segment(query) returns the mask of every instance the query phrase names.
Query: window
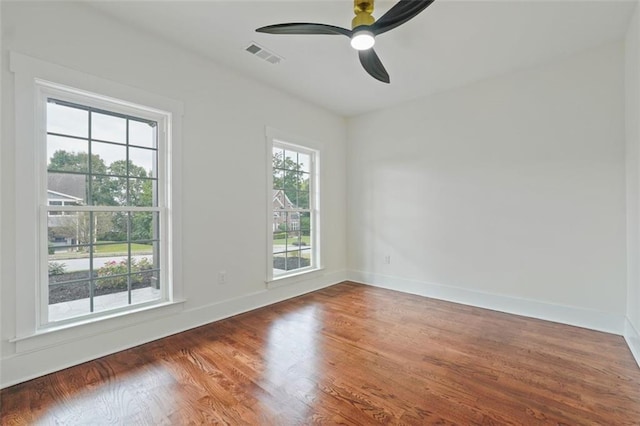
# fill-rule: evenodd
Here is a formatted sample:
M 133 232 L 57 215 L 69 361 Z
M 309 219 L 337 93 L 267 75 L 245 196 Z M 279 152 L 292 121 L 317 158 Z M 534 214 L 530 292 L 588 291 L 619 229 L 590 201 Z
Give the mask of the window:
M 63 90 L 44 87 L 41 101 L 45 103 L 46 157 L 47 204 L 47 230 L 41 241 L 47 241 L 47 278 L 42 284 L 41 299 L 44 323 L 63 321 L 71 318 L 165 300 L 162 260 L 160 247 L 163 240 L 160 224 L 163 220 L 160 187 L 163 183 L 159 178 L 159 147 L 164 145 L 158 127 L 164 124 L 162 117 L 155 116 L 140 106 L 123 114 L 117 104 L 97 102 L 89 96 L 71 96 Z
M 48 198 L 41 204 L 46 210 L 46 230 L 39 240 L 47 249 L 47 276 L 40 282 L 41 321 L 43 325 L 167 300 L 165 269 L 167 265 L 162 248 L 165 238 L 165 174 L 162 148 L 166 146 L 164 127 L 169 124 L 167 116 L 141 106 L 123 105 L 86 94 L 79 95 L 51 85 L 43 85 L 40 90 L 45 133 L 42 151 L 46 153 L 46 165 L 39 170 L 46 176 L 46 188 L 41 193 Z
M 269 262 L 269 280 L 281 278 L 291 275 L 314 270 L 319 268 L 318 225 L 319 221 L 318 198 L 318 151 L 299 145 L 292 144 L 271 137 L 271 166 L 269 171 L 271 184 L 269 202 L 269 216 L 272 222 L 269 228 L 270 251 Z
M 181 276 L 180 130 L 183 107 L 181 102 L 37 59 L 10 52 L 10 69 L 14 74 L 15 104 L 16 175 L 16 335 L 11 341 L 16 343 L 16 352 L 33 350 L 135 324 L 181 310 L 183 302 Z

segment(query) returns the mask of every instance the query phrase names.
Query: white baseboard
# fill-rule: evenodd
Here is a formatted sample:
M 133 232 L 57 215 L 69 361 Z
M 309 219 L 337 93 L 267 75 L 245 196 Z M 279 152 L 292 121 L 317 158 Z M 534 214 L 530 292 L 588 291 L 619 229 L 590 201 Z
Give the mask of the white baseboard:
M 110 330 L 91 336 L 68 341 L 41 349 L 11 355 L 1 360 L 0 389 L 7 387 L 76 365 L 162 338 L 223 319 L 330 286 L 347 280 L 347 272 L 342 270 L 324 274 L 305 281 L 303 276 L 300 282 L 286 286 L 260 291 L 243 296 L 192 309 L 186 309 L 177 314 L 165 316 L 151 321 L 145 321 L 121 330 Z
M 482 308 L 581 327 L 615 334 L 623 335 L 625 317 L 621 315 L 580 308 L 497 294 L 487 293 L 461 288 L 432 283 L 358 271 L 349 271 L 349 280 L 388 289 Z
M 636 361 L 636 362 L 640 368 L 640 332 L 634 326 L 629 319 L 630 318 L 625 318 L 624 337 L 630 350 Z

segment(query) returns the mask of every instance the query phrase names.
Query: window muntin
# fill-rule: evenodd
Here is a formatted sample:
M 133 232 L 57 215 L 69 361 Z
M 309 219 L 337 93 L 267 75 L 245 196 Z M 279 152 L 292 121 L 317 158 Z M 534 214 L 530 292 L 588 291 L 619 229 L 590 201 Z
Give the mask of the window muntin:
M 272 166 L 271 214 L 272 219 L 270 236 L 272 250 L 270 254 L 271 278 L 276 279 L 318 268 L 319 253 L 317 243 L 317 177 L 316 179 L 317 151 L 279 141 L 272 140 Z
M 142 107 L 138 110 L 128 104 L 126 113 L 116 104 L 95 101 L 89 97 L 70 96 L 73 100 L 64 99 L 64 92 L 44 96 L 46 133 L 45 143 L 47 200 L 43 205 L 47 213 L 45 234 L 42 239 L 47 245 L 47 275 L 43 279 L 40 293 L 41 325 L 64 323 L 102 314 L 165 301 L 168 297 L 166 274 L 167 262 L 162 253 L 166 238 L 163 232 L 165 198 L 163 194 L 161 148 L 164 144 L 160 130 L 166 123 L 163 117 L 154 117 Z M 70 200 L 58 205 L 59 199 Z

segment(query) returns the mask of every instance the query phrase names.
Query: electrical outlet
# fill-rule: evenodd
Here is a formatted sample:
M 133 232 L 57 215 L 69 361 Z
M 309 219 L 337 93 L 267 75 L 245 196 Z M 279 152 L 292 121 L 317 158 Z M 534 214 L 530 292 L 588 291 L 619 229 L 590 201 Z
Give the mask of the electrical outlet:
M 389 264 L 391 263 L 391 259 L 390 255 L 385 255 L 384 258 L 384 264 Z
M 223 270 L 221 271 L 219 271 L 218 278 L 218 282 L 220 285 L 228 283 L 227 282 L 227 272 Z

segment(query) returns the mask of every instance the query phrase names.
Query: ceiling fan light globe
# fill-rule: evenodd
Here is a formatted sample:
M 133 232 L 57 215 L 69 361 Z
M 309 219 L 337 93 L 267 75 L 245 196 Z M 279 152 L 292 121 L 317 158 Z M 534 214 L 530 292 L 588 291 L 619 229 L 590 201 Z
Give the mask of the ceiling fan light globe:
M 372 32 L 363 30 L 364 31 L 359 31 L 355 33 L 351 39 L 351 45 L 354 49 L 359 50 L 366 50 L 371 48 L 375 45 L 375 40 L 374 36 Z

